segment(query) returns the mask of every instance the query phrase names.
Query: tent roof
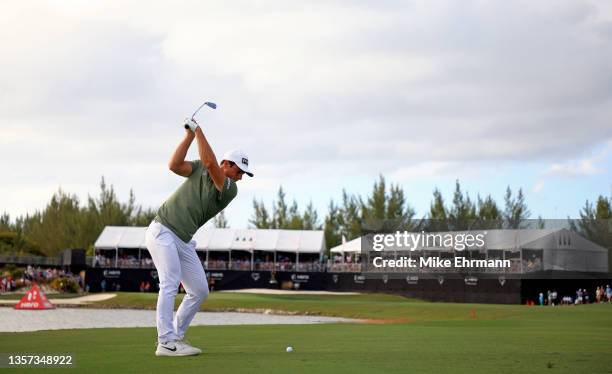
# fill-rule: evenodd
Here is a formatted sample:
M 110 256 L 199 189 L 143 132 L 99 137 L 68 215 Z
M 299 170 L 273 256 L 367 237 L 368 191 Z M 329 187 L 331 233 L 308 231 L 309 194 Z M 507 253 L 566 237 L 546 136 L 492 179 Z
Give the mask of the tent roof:
M 193 237 L 196 242 L 196 250 L 222 251 L 237 250 L 251 251 L 255 250 L 268 251 L 278 251 L 308 253 L 322 253 L 325 249 L 324 233 L 321 229 L 316 231 L 302 230 L 280 230 L 200 228 Z M 96 249 L 136 248 L 146 248 L 145 239 L 146 227 L 130 227 L 106 226 L 94 244 Z
M 145 246 L 144 242 L 145 238 L 146 227 L 130 227 L 106 226 L 94 244 L 95 249 L 135 248 L 144 248 Z
M 361 252 L 361 237 L 360 237 L 344 243 L 331 249 L 331 253 L 350 253 Z

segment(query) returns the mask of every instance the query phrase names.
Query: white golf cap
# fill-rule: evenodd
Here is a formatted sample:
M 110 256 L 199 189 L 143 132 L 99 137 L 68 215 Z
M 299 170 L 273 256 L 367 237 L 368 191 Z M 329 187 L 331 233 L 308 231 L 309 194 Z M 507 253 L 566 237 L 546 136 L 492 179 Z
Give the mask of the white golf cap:
M 245 152 L 240 149 L 236 149 L 226 152 L 221 160 L 226 160 L 234 162 L 237 166 L 249 176 L 252 177 L 254 175 L 249 168 L 249 161 L 248 157 Z

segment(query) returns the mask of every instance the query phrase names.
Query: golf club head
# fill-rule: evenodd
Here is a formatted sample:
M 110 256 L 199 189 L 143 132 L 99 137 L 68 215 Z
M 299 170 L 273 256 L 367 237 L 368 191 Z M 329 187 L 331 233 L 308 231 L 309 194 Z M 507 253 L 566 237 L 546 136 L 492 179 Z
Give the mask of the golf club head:
M 193 114 L 191 118 L 193 118 L 200 110 L 202 108 L 205 106 L 207 106 L 211 108 L 212 109 L 216 109 L 217 107 L 217 105 L 215 103 L 211 102 L 204 102 Z

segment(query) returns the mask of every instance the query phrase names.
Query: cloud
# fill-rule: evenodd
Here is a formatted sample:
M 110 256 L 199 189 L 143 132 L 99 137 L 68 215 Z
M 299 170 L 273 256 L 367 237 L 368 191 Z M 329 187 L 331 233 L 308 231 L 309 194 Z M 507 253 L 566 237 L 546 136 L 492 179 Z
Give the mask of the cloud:
M 367 2 L 315 1 L 307 4 L 266 1 L 209 2 L 187 1 L 178 6 L 140 1 L 109 3 L 16 2 L 4 5 L 0 20 L 3 57 L 0 61 L 0 160 L 5 179 L 19 181 L 21 186 L 35 186 L 42 181 L 96 186 L 101 173 L 134 187 L 147 202 L 174 187 L 173 181 L 159 175 L 182 134 L 178 122 L 206 99 L 219 103 L 219 110 L 198 116 L 216 153 L 238 145 L 247 150 L 262 181 L 253 184 L 253 193 L 269 194 L 282 180 L 356 174 L 439 175 L 477 166 L 495 169 L 519 162 L 554 162 L 549 175 L 573 175 L 601 172 L 597 163 L 570 162 L 611 138 L 612 92 L 605 78 L 612 74 L 612 7 L 599 2 L 550 1 L 538 2 L 463 2 L 395 1 Z M 0 200 L 0 209 L 19 200 L 33 201 L 32 192 L 20 194 L 8 185 L 0 188 L 0 196 L 11 196 L 11 202 Z M 13 167 L 17 156 L 21 167 Z
M 603 173 L 606 171 L 600 164 L 605 161 L 610 149 L 612 149 L 612 142 L 608 142 L 607 146 L 593 156 L 575 160 L 571 160 L 564 163 L 555 163 L 550 166 L 546 173 L 546 175 L 567 177 L 590 176 Z
M 534 193 L 538 193 L 542 191 L 545 185 L 546 184 L 542 181 L 539 181 L 533 186 L 532 191 Z

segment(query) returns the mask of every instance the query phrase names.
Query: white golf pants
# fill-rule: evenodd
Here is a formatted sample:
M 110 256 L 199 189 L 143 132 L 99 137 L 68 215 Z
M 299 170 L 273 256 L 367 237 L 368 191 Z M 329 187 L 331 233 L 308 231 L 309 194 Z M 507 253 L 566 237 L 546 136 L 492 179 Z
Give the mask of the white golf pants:
M 206 276 L 202 265 L 195 251 L 195 240 L 185 243 L 169 229 L 157 221 L 153 221 L 149 226 L 146 233 L 146 244 L 158 273 L 159 281 L 159 291 L 156 317 L 157 321 L 158 341 L 162 343 L 175 340 L 182 340 L 189 325 L 203 301 L 207 298 L 209 291 Z M 173 319 L 174 302 L 181 282 L 187 294 L 181 303 Z

